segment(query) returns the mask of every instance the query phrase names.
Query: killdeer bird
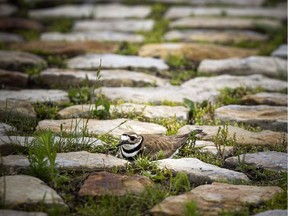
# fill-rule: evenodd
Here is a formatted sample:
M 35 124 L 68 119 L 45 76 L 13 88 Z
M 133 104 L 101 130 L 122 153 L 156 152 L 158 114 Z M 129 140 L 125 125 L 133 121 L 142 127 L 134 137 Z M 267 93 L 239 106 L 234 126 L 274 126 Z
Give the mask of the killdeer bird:
M 141 155 L 147 156 L 152 159 L 157 159 L 157 154 L 162 151 L 165 158 L 172 156 L 176 151 L 186 143 L 191 133 L 202 133 L 202 130 L 197 130 L 187 134 L 167 136 L 163 135 L 145 134 L 139 134 L 132 132 L 127 132 L 121 135 L 120 141 L 118 145 L 121 154 L 124 158 L 133 160 L 137 155 Z

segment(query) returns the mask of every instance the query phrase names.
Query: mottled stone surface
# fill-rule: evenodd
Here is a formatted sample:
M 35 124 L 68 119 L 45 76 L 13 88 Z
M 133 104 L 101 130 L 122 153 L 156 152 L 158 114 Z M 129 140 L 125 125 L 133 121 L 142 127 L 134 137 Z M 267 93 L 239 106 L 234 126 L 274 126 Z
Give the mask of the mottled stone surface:
M 69 33 L 49 32 L 41 34 L 41 37 L 40 37 L 42 41 L 55 41 L 76 42 L 95 41 L 106 42 L 125 42 L 123 41 L 130 42 L 142 42 L 144 41 L 144 37 L 142 35 L 138 34 L 125 32 L 107 31 L 87 31 L 83 32 L 73 32 Z
M 208 183 L 215 181 L 226 182 L 242 182 L 249 181 L 249 178 L 245 174 L 238 172 L 226 169 L 213 165 L 203 162 L 196 158 L 181 158 L 179 159 L 165 159 L 156 161 L 160 169 L 164 169 L 166 168 L 170 170 L 174 173 L 183 172 L 187 173 L 190 182 L 194 183 L 198 185 Z
M 234 89 L 240 87 L 256 88 L 260 87 L 262 89 L 269 91 L 280 91 L 285 90 L 287 86 L 287 82 L 279 80 L 268 78 L 262 75 L 258 75 L 256 74 L 254 75 L 240 76 L 222 75 L 211 77 L 197 77 L 195 78 L 182 83 L 181 87 L 196 89 L 202 89 L 202 91 L 206 90 L 219 90 L 225 88 L 230 88 Z
M 23 117 L 26 118 L 36 118 L 37 116 L 37 115 L 31 103 L 32 102 L 26 101 L 28 100 L 14 99 L 8 99 L 6 100 L 1 100 L 0 103 L 0 114 L 3 116 Z
M 148 16 L 150 14 L 151 10 L 150 6 L 138 5 L 133 6 L 117 4 L 110 4 L 106 5 L 102 4 L 104 5 L 97 5 L 94 12 L 94 18 L 100 18 L 104 19 L 111 18 L 117 19 L 126 18 L 144 18 Z
M 77 118 L 81 117 L 82 118 L 86 118 L 92 115 L 93 114 L 93 110 L 95 110 L 95 104 L 83 104 L 79 105 L 73 105 L 60 110 L 57 114 L 59 118 L 63 119 L 64 118 Z
M 9 71 L 0 69 L 0 85 L 6 86 L 10 86 L 24 88 L 27 86 L 28 80 L 28 75 L 20 72 L 13 71 Z
M 152 75 L 147 74 L 134 71 L 122 70 L 101 70 L 100 74 L 101 78 L 99 79 L 97 75 L 97 71 L 86 71 L 80 70 L 62 69 L 58 69 L 48 69 L 41 72 L 40 76 L 43 80 L 44 83 L 50 86 L 56 86 L 59 88 L 68 88 L 72 86 L 80 86 L 85 81 L 89 80 L 88 82 L 92 85 L 96 85 L 110 87 L 115 87 L 128 86 L 132 87 L 157 86 L 163 86 L 168 84 L 168 81 L 157 77 Z
M 287 107 L 282 106 L 282 107 L 271 106 L 265 105 L 252 106 L 236 105 L 230 105 L 217 108 L 214 113 L 214 118 L 219 120 L 223 122 L 232 122 L 245 123 L 259 126 L 265 129 L 281 131 L 287 131 Z
M 277 58 L 272 57 L 256 56 L 252 56 L 250 57 L 241 59 L 235 58 L 215 60 L 208 59 L 201 62 L 197 70 L 202 72 L 206 72 L 214 74 L 222 74 L 241 75 L 262 74 L 271 77 L 275 77 L 277 78 L 286 74 L 287 72 L 287 61 Z
M 288 213 L 287 210 L 281 210 L 275 209 L 277 210 L 270 210 L 253 215 L 256 216 L 272 216 L 270 215 L 277 216 L 287 216 Z
M 18 9 L 14 6 L 10 4 L 0 4 L 0 17 L 10 16 L 11 15 L 17 11 Z
M 107 120 L 85 119 L 68 119 L 64 120 L 43 120 L 38 123 L 37 130 L 41 130 L 50 129 L 54 132 L 61 132 L 61 124 L 62 126 L 62 130 L 69 133 L 73 132 L 77 132 L 81 133 L 86 126 L 89 133 L 98 134 L 103 134 L 108 133 L 114 136 L 119 136 L 125 132 L 129 131 L 133 131 L 140 134 L 142 133 L 145 134 L 149 133 L 154 134 L 165 134 L 167 129 L 160 125 L 152 123 L 136 121 L 137 120 L 119 119 Z
M 62 199 L 55 190 L 46 185 L 43 181 L 35 177 L 24 175 L 16 175 L 14 176 L 4 176 L 0 177 L 0 190 L 1 194 L 5 193 L 4 202 L 10 206 L 25 205 L 41 203 L 45 205 L 58 204 L 66 208 L 66 205 Z
M 185 205 L 192 201 L 196 203 L 197 209 L 201 215 L 214 216 L 219 214 L 224 211 L 230 211 L 234 212 L 248 205 L 252 205 L 254 206 L 259 205 L 266 201 L 270 200 L 278 193 L 282 192 L 281 188 L 273 186 L 259 186 L 237 185 L 233 185 L 215 182 L 211 185 L 205 185 L 199 186 L 189 192 L 185 193 L 181 195 L 168 197 L 158 204 L 157 204 L 149 211 L 154 215 L 184 215 L 185 213 Z
M 148 177 L 137 175 L 124 175 L 111 173 L 105 171 L 97 172 L 90 174 L 81 187 L 78 193 L 79 196 L 98 196 L 96 197 L 108 195 L 117 196 L 122 196 L 128 194 L 134 193 L 138 194 L 144 191 L 147 186 L 151 186 L 153 183 Z
M 24 18 L 14 17 L 9 17 L 5 18 L 0 18 L 0 29 L 3 30 L 7 31 L 8 30 L 22 29 L 27 30 L 31 30 L 40 31 L 44 29 L 43 25 L 39 22 L 38 21 Z
M 103 170 L 115 168 L 124 168 L 129 162 L 126 160 L 115 157 L 108 154 L 92 153 L 84 151 L 80 151 L 78 152 L 58 153 L 56 159 L 56 163 L 58 168 L 65 170 Z M 2 163 L 4 167 L 10 169 L 8 170 L 26 169 L 30 166 L 27 157 L 20 155 L 10 155 L 5 157 L 4 155 Z
M 21 211 L 11 210 L 5 209 L 1 209 L 0 212 L 0 216 L 48 216 L 48 214 L 43 212 L 29 212 Z
M 226 164 L 234 167 L 243 163 L 247 165 L 249 165 L 253 166 L 257 168 L 262 168 L 267 170 L 278 171 L 282 171 L 287 172 L 287 153 L 272 151 L 268 151 L 264 152 L 250 153 L 243 154 L 238 156 L 227 158 L 225 161 Z M 239 160 L 240 157 L 240 162 Z
M 13 99 L 28 100 L 31 102 L 44 102 L 61 103 L 65 103 L 70 101 L 68 97 L 68 93 L 64 91 L 60 90 L 54 90 L 34 89 L 26 89 L 17 91 L 11 90 L 0 90 L 0 101 L 4 101 L 7 99 Z
M 70 59 L 67 63 L 69 68 L 86 69 L 98 68 L 100 64 L 100 60 L 101 62 L 101 67 L 104 68 L 122 68 L 120 69 L 129 68 L 133 68 L 152 69 L 154 68 L 158 70 L 167 70 L 168 68 L 167 64 L 162 60 L 148 57 L 131 56 L 127 56 L 112 54 L 85 54 L 87 55 L 83 55 Z
M 0 136 L 6 135 L 6 132 L 9 131 L 14 131 L 17 129 L 14 127 L 9 125 L 2 122 L 0 122 Z
M 177 20 L 170 22 L 169 27 L 172 28 L 191 28 L 220 29 L 226 29 L 257 29 L 257 26 L 262 26 L 260 25 L 268 26 L 271 28 L 278 28 L 281 26 L 281 22 L 277 20 L 271 19 L 256 19 L 246 18 L 216 17 L 211 18 L 209 17 L 188 17 L 186 18 L 181 18 Z
M 129 19 L 117 20 L 119 19 L 115 19 L 111 20 L 90 20 L 78 21 L 74 23 L 73 30 L 76 31 L 108 31 L 106 30 L 129 32 L 148 31 L 152 30 L 154 25 L 154 21 L 150 19 L 143 20 Z
M 277 49 L 273 51 L 271 55 L 273 56 L 282 58 L 287 59 L 287 44 L 282 44 L 284 45 L 279 46 Z
M 17 34 L 10 33 L 4 32 L 0 32 L 0 42 L 5 42 L 3 43 L 8 42 L 8 43 L 15 42 L 23 42 L 24 40 L 25 39 L 21 36 Z
M 219 7 L 181 7 L 177 6 L 179 7 L 171 7 L 166 13 L 165 17 L 171 19 L 190 16 L 220 16 L 220 17 L 224 15 L 228 17 L 227 18 L 235 16 L 236 17 L 269 17 L 281 19 L 285 19 L 287 16 L 287 12 L 285 8 L 260 7 L 248 8 L 250 7 L 245 8 Z
M 236 0 L 150 0 L 148 1 L 156 2 L 171 3 L 175 4 L 179 3 L 179 4 L 183 3 L 188 4 L 200 6 L 200 5 L 219 4 L 229 5 L 240 6 L 261 6 L 264 2 L 264 0 L 252 0 L 254 1 L 247 0 L 240 0 L 242 1 Z
M 209 30 L 205 29 L 201 30 L 194 29 L 192 30 L 173 30 L 169 31 L 164 35 L 164 39 L 169 41 L 170 40 L 178 40 L 188 42 L 208 42 L 228 44 L 229 43 L 238 43 L 244 41 L 264 41 L 267 39 L 267 35 L 262 34 L 254 31 L 244 30 Z M 237 37 L 234 36 L 237 35 Z
M 177 55 L 180 56 L 184 56 L 186 59 L 194 61 L 200 61 L 204 59 L 220 59 L 234 57 L 244 57 L 256 54 L 256 50 L 247 49 L 231 47 L 224 46 L 211 44 L 201 44 L 191 43 L 187 44 L 183 43 L 162 43 L 160 44 L 150 44 L 144 45 L 140 48 L 139 53 L 140 56 L 149 57 L 159 57 L 165 59 L 172 55 L 173 56 Z
M 286 94 L 276 93 L 262 92 L 257 94 L 249 95 L 245 96 L 241 99 L 242 103 L 247 104 L 260 105 L 264 105 L 281 106 L 287 106 L 287 101 L 288 99 Z
M 31 42 L 19 43 L 11 45 L 11 48 L 17 50 L 28 52 L 39 52 L 41 49 L 41 53 L 48 54 L 52 54 L 65 55 L 69 57 L 74 57 L 74 56 L 90 52 L 97 53 L 111 53 L 115 52 L 118 48 L 118 44 L 108 43 L 103 43 L 95 41 L 74 42 L 52 41 L 29 41 Z
M 222 146 L 223 154 L 224 155 L 219 155 L 218 149 L 217 148 L 214 142 L 210 141 L 200 140 L 196 140 L 195 144 L 195 148 L 198 148 L 200 152 L 209 153 L 216 156 L 220 156 L 226 158 L 232 155 L 233 155 L 234 150 L 232 149 L 235 147 L 231 146 Z
M 278 145 L 281 143 L 283 143 L 287 145 L 287 134 L 285 133 L 277 132 L 266 130 L 265 130 L 258 132 L 253 132 L 245 130 L 244 129 L 232 126 L 228 126 L 228 139 L 232 139 L 235 133 L 236 141 L 236 143 L 240 145 L 257 146 L 268 146 L 273 147 Z M 185 134 L 191 132 L 192 130 L 201 129 L 206 135 L 202 137 L 201 138 L 201 139 L 209 141 L 213 141 L 215 136 L 216 136 L 219 126 L 206 126 L 208 125 L 203 126 L 187 125 L 179 129 L 178 134 Z
M 46 64 L 45 60 L 35 55 L 29 53 L 16 51 L 7 51 L 2 50 L 1 52 L 0 50 L 0 68 L 10 70 L 16 70 L 23 71 L 25 68 L 40 65 L 45 66 Z

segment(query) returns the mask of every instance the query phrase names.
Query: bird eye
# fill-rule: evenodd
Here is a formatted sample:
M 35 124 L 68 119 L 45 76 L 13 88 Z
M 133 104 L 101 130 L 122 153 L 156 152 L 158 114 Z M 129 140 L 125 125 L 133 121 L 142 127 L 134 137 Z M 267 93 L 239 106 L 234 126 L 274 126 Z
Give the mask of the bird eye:
M 136 138 L 137 137 L 131 136 L 130 139 L 132 141 L 134 141 Z

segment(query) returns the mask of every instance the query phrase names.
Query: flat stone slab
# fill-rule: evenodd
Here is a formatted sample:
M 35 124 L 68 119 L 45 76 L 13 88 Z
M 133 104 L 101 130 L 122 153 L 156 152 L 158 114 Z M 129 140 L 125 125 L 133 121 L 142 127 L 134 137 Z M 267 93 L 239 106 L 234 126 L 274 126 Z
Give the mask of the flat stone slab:
M 277 210 L 270 210 L 253 215 L 256 216 L 272 216 L 270 215 L 277 216 L 286 216 L 288 212 L 286 211 L 288 210 L 281 210 L 275 209 Z
M 127 163 L 130 163 L 126 160 L 122 159 L 106 154 L 94 153 L 90 153 L 86 151 L 78 151 L 80 152 L 57 153 L 56 162 L 58 168 L 64 170 L 82 170 L 80 171 L 87 170 L 105 170 L 115 168 L 122 168 L 126 167 Z M 11 155 L 2 157 L 4 158 L 2 163 L 4 167 L 9 168 L 9 170 L 26 169 L 30 166 L 27 157 L 20 155 Z
M 25 118 L 36 119 L 37 115 L 37 114 L 34 109 L 34 108 L 31 103 L 27 100 L 15 99 L 8 99 L 4 101 L 0 101 L 0 114 L 3 116 L 23 117 Z
M 22 71 L 26 68 L 37 66 L 45 66 L 46 64 L 45 60 L 35 55 L 29 53 L 16 51 L 7 51 L 2 50 L 1 52 L 0 50 L 0 68 L 10 70 Z
M 252 146 L 268 146 L 273 147 L 277 145 L 279 145 L 279 143 L 286 143 L 287 146 L 287 134 L 285 133 L 277 132 L 266 130 L 265 130 L 258 132 L 253 132 L 245 130 L 241 128 L 232 126 L 228 126 L 228 139 L 232 139 L 235 133 L 236 141 L 237 145 Z M 216 135 L 219 128 L 219 126 L 204 126 L 186 125 L 179 129 L 177 134 L 185 134 L 197 129 L 203 130 L 203 132 L 205 135 L 201 137 L 202 140 L 213 141 Z
M 168 65 L 162 60 L 148 57 L 130 56 L 119 55 L 115 54 L 87 54 L 85 55 L 81 55 L 71 59 L 67 61 L 68 68 L 83 69 L 94 69 L 99 67 L 101 60 L 101 67 L 104 68 L 111 68 L 115 69 L 117 68 L 121 69 L 130 68 L 153 69 L 162 70 L 166 70 L 168 69 Z
M 75 132 L 81 133 L 85 127 L 87 130 L 87 132 L 95 134 L 104 134 L 108 133 L 113 136 L 120 137 L 124 133 L 128 131 L 133 131 L 140 134 L 166 134 L 167 129 L 162 126 L 157 124 L 137 121 L 134 120 L 124 119 L 102 120 L 90 119 L 67 119 L 63 120 L 43 120 L 38 123 L 36 130 L 44 130 L 49 129 L 55 132 L 61 132 L 61 126 L 62 130 L 68 133 Z
M 256 54 L 256 50 L 247 49 L 231 47 L 224 46 L 211 44 L 181 43 L 161 43 L 159 44 L 148 44 L 141 47 L 139 51 L 139 55 L 145 57 L 159 57 L 165 59 L 172 55 L 173 56 L 177 55 L 181 57 L 182 56 L 188 60 L 195 61 L 200 61 L 204 59 L 220 59 L 234 57 L 245 57 Z
M 97 172 L 90 174 L 81 187 L 78 193 L 79 197 L 88 196 L 98 196 L 96 197 L 103 196 L 122 196 L 128 194 L 138 194 L 144 191 L 147 186 L 151 186 L 153 183 L 147 176 L 133 175 L 131 176 L 111 173 L 104 171 L 101 172 Z
M 267 152 L 248 153 L 233 157 L 228 158 L 224 161 L 226 165 L 235 167 L 243 163 L 244 164 L 253 166 L 257 168 L 262 168 L 267 170 L 287 172 L 287 153 L 272 151 L 265 151 Z
M 263 92 L 255 94 L 244 96 L 241 100 L 241 102 L 245 104 L 262 105 L 281 106 L 287 106 L 288 104 L 288 99 L 286 94 L 276 93 Z
M 36 141 L 35 137 L 12 136 L 6 136 L 2 135 L 4 136 L 0 136 L 0 152 L 2 156 L 5 156 L 10 154 L 14 152 L 15 150 L 15 144 L 16 146 L 25 147 L 29 147 L 30 144 Z M 89 147 L 93 147 L 106 145 L 107 144 L 98 139 L 89 137 L 87 137 L 65 138 L 56 136 L 53 141 L 58 144 L 63 146 L 68 145 L 75 145 L 76 149 L 78 147 L 80 148 L 84 146 Z
M 2 197 L 4 203 L 10 206 L 25 205 L 38 204 L 40 203 L 46 205 L 57 204 L 66 207 L 66 205 L 61 197 L 57 193 L 54 189 L 51 188 L 47 185 L 41 180 L 35 177 L 24 175 L 15 175 L 13 176 L 4 176 L 0 177 L 0 190 L 1 194 L 5 194 L 5 197 Z
M 287 82 L 279 80 L 268 78 L 264 76 L 259 74 L 254 74 L 256 75 L 238 76 L 226 75 L 222 75 L 211 77 L 197 77 L 195 78 L 182 83 L 181 87 L 196 89 L 208 90 L 212 91 L 213 90 L 219 90 L 225 88 L 231 88 L 233 89 L 241 87 L 254 88 L 260 88 L 267 91 L 281 91 L 285 90 L 287 86 Z
M 131 87 L 117 87 L 113 88 L 105 87 L 101 88 L 101 91 L 97 89 L 95 90 L 95 94 L 101 93 L 111 100 L 122 100 L 126 102 L 137 103 L 152 103 L 160 106 L 163 102 L 168 101 L 178 103 L 183 103 L 183 98 L 187 98 L 194 102 L 203 102 L 204 100 L 215 101 L 219 93 L 215 91 L 211 91 L 211 89 L 207 90 L 202 88 L 189 88 L 178 86 L 165 86 L 161 87 L 147 87 L 143 88 Z
M 189 202 L 195 202 L 200 215 L 212 216 L 221 214 L 223 211 L 227 212 L 231 212 L 238 211 L 248 205 L 256 206 L 261 204 L 272 199 L 274 196 L 282 191 L 281 187 L 271 186 L 260 186 L 236 185 L 220 183 L 215 182 L 210 185 L 202 185 L 197 187 L 189 192 L 176 196 L 172 196 L 168 197 L 158 204 L 157 204 L 149 211 L 154 215 L 175 215 L 179 216 L 185 214 L 186 206 Z
M 78 18 L 87 18 L 92 16 L 94 9 L 93 5 L 85 4 L 81 5 L 63 5 L 55 7 L 42 9 L 38 9 L 30 10 L 29 13 L 29 17 L 34 18 L 40 19 L 47 18 L 57 18 L 61 17 Z
M 133 33 L 126 32 L 106 31 L 87 31 L 85 32 L 76 32 L 66 33 L 52 32 L 42 33 L 40 37 L 41 41 L 55 41 L 76 42 L 95 41 L 104 42 L 124 42 L 124 41 L 128 42 L 139 43 L 144 41 L 144 37 L 142 35 Z
M 248 0 L 240 0 L 242 1 L 236 0 L 150 0 L 148 1 L 156 2 L 171 3 L 175 4 L 179 4 L 183 3 L 184 4 L 188 4 L 200 6 L 200 5 L 219 4 L 229 5 L 242 6 L 261 6 L 264 2 L 264 0 L 256 0 L 252 1 Z
M 10 33 L 4 32 L 0 32 L 0 42 L 8 43 L 15 42 L 23 42 L 24 40 L 25 39 L 21 36 L 17 34 Z
M 0 90 L 0 101 L 6 101 L 7 99 L 26 100 L 27 100 L 33 103 L 38 102 L 50 102 L 59 104 L 69 102 L 68 93 L 62 90 L 54 90 L 34 89 L 26 89 L 17 91 L 11 90 Z
M 254 125 L 258 125 L 264 129 L 273 130 L 283 131 L 287 132 L 287 112 L 288 110 L 286 106 L 278 107 L 274 106 L 262 105 L 255 106 L 233 105 L 224 106 L 219 108 L 215 110 L 214 114 L 214 118 L 219 120 L 223 122 L 232 122 L 245 123 Z
M 277 49 L 273 51 L 271 55 L 273 56 L 282 58 L 287 59 L 287 44 L 282 44 L 284 45 L 279 46 Z
M 8 17 L 4 18 L 1 18 L 0 21 L 0 29 L 4 31 L 21 29 L 28 30 L 42 31 L 44 28 L 44 26 L 39 22 L 38 21 L 25 18 L 15 17 Z
M 235 8 L 227 7 L 189 7 L 185 6 L 185 7 L 174 6 L 174 7 L 169 8 L 165 15 L 166 18 L 171 19 L 192 16 L 223 16 L 223 14 L 228 17 L 263 17 L 270 17 L 279 19 L 283 19 L 287 18 L 286 8 L 272 7 L 257 7 L 249 8 L 251 7 L 243 8 L 239 8 L 233 7 Z
M 41 53 L 53 55 L 57 54 L 60 55 L 65 55 L 69 57 L 73 57 L 82 54 L 91 52 L 96 53 L 111 53 L 116 52 L 118 48 L 118 44 L 108 43 L 103 43 L 95 41 L 74 42 L 52 41 L 28 41 L 30 42 L 12 44 L 10 47 L 14 50 L 18 50 L 26 52 L 32 52 L 36 53 L 40 51 L 41 49 Z
M 1 209 L 0 212 L 0 216 L 48 216 L 48 214 L 43 212 L 27 212 L 21 211 L 11 210 L 5 209 Z
M 20 72 L 14 71 L 9 71 L 0 69 L 0 85 L 13 87 L 17 87 L 24 88 L 27 86 L 28 82 L 28 75 Z
M 187 121 L 188 119 L 188 115 L 189 109 L 183 106 L 153 106 L 137 104 L 127 103 L 119 105 L 110 107 L 110 112 L 112 115 L 116 113 L 124 113 L 122 114 L 132 113 L 137 114 L 149 119 L 170 118 L 177 118 L 178 120 Z M 58 112 L 58 116 L 61 118 L 85 117 L 88 117 L 92 115 L 93 110 L 95 110 L 95 104 L 84 104 L 82 105 L 76 105 L 68 107 L 63 109 Z
M 228 44 L 229 43 L 238 43 L 244 41 L 264 41 L 268 39 L 267 35 L 262 34 L 254 31 L 244 30 L 214 30 L 204 29 L 200 30 L 194 29 L 192 30 L 173 30 L 169 31 L 164 35 L 164 39 L 168 41 L 174 40 L 178 41 L 189 42 L 207 42 Z M 237 35 L 236 37 L 234 36 Z
M 132 32 L 147 31 L 151 31 L 153 28 L 154 24 L 154 20 L 149 19 L 143 20 L 129 19 L 117 20 L 119 19 L 115 19 L 111 20 L 88 20 L 78 21 L 74 23 L 73 30 L 76 31 L 115 31 Z
M 241 58 L 235 58 L 215 60 L 208 59 L 201 62 L 197 70 L 197 71 L 206 72 L 213 74 L 222 74 L 241 75 L 262 74 L 270 77 L 274 77 L 278 78 L 284 75 L 285 76 L 287 72 L 287 61 L 285 60 L 273 57 L 255 56 L 250 57 L 246 58 L 239 59 Z
M 6 135 L 6 132 L 9 131 L 16 131 L 16 128 L 7 124 L 6 124 L 2 122 L 0 122 L 0 136 L 5 135 Z
M 195 148 L 198 148 L 200 152 L 207 153 L 209 153 L 216 156 L 219 156 L 218 150 L 214 142 L 210 141 L 200 140 L 196 140 L 195 144 Z M 233 146 L 222 146 L 223 154 L 224 158 L 226 158 L 233 154 Z
M 18 9 L 14 6 L 13 5 L 4 3 L 5 4 L 0 4 L 0 17 L 4 17 L 9 16 L 16 12 Z
M 112 18 L 115 19 L 134 18 L 143 18 L 147 17 L 150 13 L 151 11 L 151 7 L 149 6 L 139 5 L 131 6 L 119 4 L 106 4 L 100 5 L 100 4 L 95 7 L 94 14 L 94 18 L 108 19 Z
M 258 19 L 244 18 L 222 17 L 212 17 L 214 18 L 206 17 L 183 17 L 185 18 L 180 18 L 174 21 L 170 22 L 169 27 L 172 28 L 179 28 L 208 29 L 257 29 L 258 26 L 267 26 L 271 28 L 277 28 L 281 27 L 281 22 L 277 20 L 271 19 Z
M 40 76 L 45 84 L 51 87 L 55 86 L 59 88 L 68 88 L 72 86 L 76 86 L 76 87 L 80 86 L 85 80 L 89 79 L 89 84 L 110 87 L 130 86 L 131 87 L 160 86 L 169 85 L 168 81 L 149 74 L 134 71 L 122 70 L 101 70 L 100 74 L 101 78 L 99 79 L 97 76 L 97 71 L 89 71 L 66 69 L 58 69 L 47 69 L 41 72 Z
M 181 158 L 179 159 L 170 159 L 156 160 L 157 164 L 160 169 L 167 169 L 172 171 L 173 173 L 184 172 L 188 175 L 189 181 L 198 185 L 207 183 L 208 182 L 210 183 L 215 181 L 222 182 L 248 182 L 249 178 L 245 174 L 238 172 L 218 167 L 214 165 L 208 164 L 196 158 Z

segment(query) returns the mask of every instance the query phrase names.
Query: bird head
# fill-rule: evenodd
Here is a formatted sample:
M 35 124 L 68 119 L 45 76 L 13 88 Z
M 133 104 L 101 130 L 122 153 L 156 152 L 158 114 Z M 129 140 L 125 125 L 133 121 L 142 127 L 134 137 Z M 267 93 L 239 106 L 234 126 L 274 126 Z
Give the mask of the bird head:
M 126 132 L 121 135 L 120 141 L 118 145 L 118 146 L 127 145 L 132 145 L 139 144 L 142 140 L 143 139 L 142 136 L 137 134 L 133 132 Z

